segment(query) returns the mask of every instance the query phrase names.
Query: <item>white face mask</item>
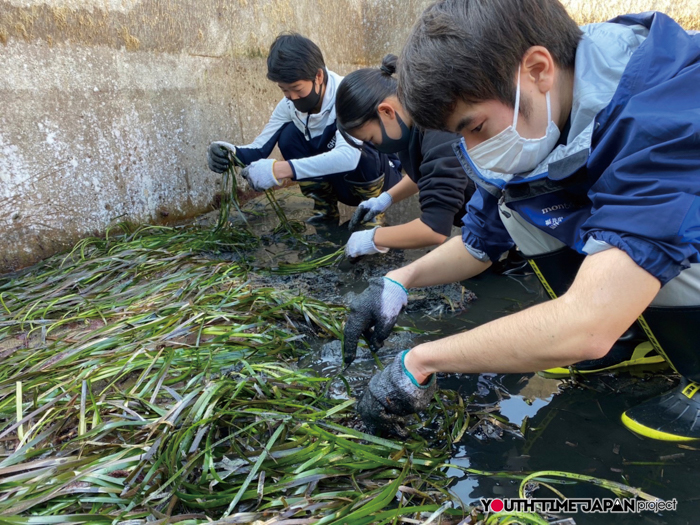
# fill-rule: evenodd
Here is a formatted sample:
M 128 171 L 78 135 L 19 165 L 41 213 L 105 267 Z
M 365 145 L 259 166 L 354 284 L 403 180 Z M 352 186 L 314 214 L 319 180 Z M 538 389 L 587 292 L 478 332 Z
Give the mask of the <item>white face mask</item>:
M 527 139 L 520 136 L 516 129 L 520 106 L 520 70 L 518 70 L 518 83 L 516 91 L 515 109 L 513 124 L 495 136 L 468 150 L 469 155 L 477 168 L 505 174 L 515 174 L 531 171 L 544 160 L 558 142 L 561 132 L 551 118 L 550 92 L 546 92 L 546 99 L 548 118 L 548 125 L 544 137 L 537 139 Z

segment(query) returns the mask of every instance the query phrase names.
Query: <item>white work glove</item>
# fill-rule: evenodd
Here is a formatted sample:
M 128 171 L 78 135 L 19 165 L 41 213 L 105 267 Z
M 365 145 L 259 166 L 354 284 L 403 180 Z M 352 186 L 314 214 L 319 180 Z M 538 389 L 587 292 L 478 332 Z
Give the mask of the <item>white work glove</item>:
M 273 174 L 273 166 L 276 161 L 273 159 L 263 159 L 252 163 L 241 171 L 241 176 L 246 179 L 252 188 L 256 191 L 264 191 L 276 186 L 281 186 Z
M 368 222 L 387 209 L 391 206 L 393 202 L 391 197 L 388 192 L 384 192 L 377 197 L 374 197 L 360 203 L 349 223 L 348 227 L 352 231 L 358 224 Z
M 210 144 L 208 151 L 207 157 L 209 169 L 217 173 L 222 173 L 228 170 L 230 163 L 229 153 L 236 155 L 236 147 L 229 143 L 221 141 L 215 141 Z
M 377 227 L 370 230 L 365 230 L 353 233 L 348 242 L 345 249 L 346 255 L 351 258 L 355 258 L 364 255 L 381 253 L 385 253 L 390 250 L 387 248 L 379 249 L 374 243 L 374 237 Z

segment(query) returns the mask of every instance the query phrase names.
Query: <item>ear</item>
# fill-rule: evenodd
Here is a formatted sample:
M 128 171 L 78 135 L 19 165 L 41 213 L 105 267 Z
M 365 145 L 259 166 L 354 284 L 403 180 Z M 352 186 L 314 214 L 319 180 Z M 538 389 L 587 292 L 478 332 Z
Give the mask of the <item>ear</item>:
M 379 114 L 394 120 L 396 112 L 393 106 L 385 101 L 386 102 L 381 102 L 378 106 L 377 110 Z
M 315 80 L 317 84 L 322 85 L 324 81 L 324 70 L 320 68 L 319 68 L 316 75 Z
M 554 83 L 556 72 L 556 68 L 554 60 L 550 52 L 544 46 L 533 46 L 527 50 L 521 63 L 521 80 L 529 80 L 542 94 L 552 90 Z

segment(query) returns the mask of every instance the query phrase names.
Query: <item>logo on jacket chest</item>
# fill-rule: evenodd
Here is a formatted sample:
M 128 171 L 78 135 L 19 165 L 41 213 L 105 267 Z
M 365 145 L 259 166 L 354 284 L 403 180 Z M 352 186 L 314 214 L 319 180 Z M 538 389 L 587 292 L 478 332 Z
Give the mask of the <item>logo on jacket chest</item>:
M 569 203 L 562 203 L 549 206 L 541 209 L 542 215 L 548 215 L 569 210 L 573 208 L 573 204 Z M 545 226 L 553 230 L 557 229 L 561 225 L 564 220 L 564 216 L 561 215 L 548 218 L 544 221 L 544 226 Z
M 546 215 L 553 212 L 567 210 L 573 208 L 573 203 L 562 203 L 543 208 L 541 210 L 542 215 Z
M 547 219 L 545 222 L 545 226 L 546 226 L 552 229 L 555 229 L 563 222 L 564 218 L 562 217 L 554 217 L 556 218 Z

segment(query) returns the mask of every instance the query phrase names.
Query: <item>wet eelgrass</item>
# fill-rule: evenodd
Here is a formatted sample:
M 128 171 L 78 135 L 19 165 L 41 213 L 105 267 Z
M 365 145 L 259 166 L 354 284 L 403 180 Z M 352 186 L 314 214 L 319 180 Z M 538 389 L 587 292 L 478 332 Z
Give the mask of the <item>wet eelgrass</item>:
M 231 223 L 232 206 L 247 227 L 248 222 L 240 206 L 238 186 L 238 180 L 241 176 L 241 169 L 244 165 L 235 154 L 229 151 L 229 158 L 230 164 L 228 170 L 222 173 L 221 199 L 217 224 L 215 228 L 215 232 L 221 232 L 227 229 Z M 296 221 L 290 221 L 276 198 L 272 189 L 268 189 L 264 193 L 270 208 L 279 220 L 279 224 L 272 232 L 277 234 L 285 232 L 287 236 L 306 248 L 313 247 L 306 240 L 303 235 L 305 228 L 303 224 Z
M 346 381 L 346 396 L 328 397 L 331 381 L 294 366 L 308 336 L 340 338 L 345 310 L 283 288 L 259 287 L 251 251 L 259 242 L 247 229 L 233 228 L 227 212 L 214 229 L 118 226 L 103 237 L 84 239 L 68 254 L 52 258 L 26 271 L 0 278 L 0 523 L 203 523 L 207 522 L 284 524 L 397 523 L 399 517 L 427 523 L 456 523 L 469 513 L 449 491 L 448 468 L 451 444 L 460 441 L 471 424 L 463 400 L 456 392 L 441 392 L 429 412 L 409 425 L 410 439 L 398 442 L 363 434 Z M 280 273 L 296 273 L 336 262 L 341 251 L 309 261 L 272 269 Z M 567 473 L 547 473 L 546 478 L 535 474 L 523 481 L 549 487 Z M 589 478 L 581 479 L 624 493 L 647 497 L 639 491 Z M 527 476 L 461 469 L 471 474 L 522 479 Z M 509 517 L 476 515 L 492 524 Z M 516 517 L 528 523 L 542 523 L 542 517 Z
M 148 227 L 132 229 L 122 224 L 120 232 L 81 241 L 72 252 L 0 280 L 0 409 L 2 454 L 0 464 L 0 521 L 7 523 L 103 522 L 150 519 L 197 522 L 226 518 L 226 523 L 274 522 L 364 523 L 391 522 L 398 516 L 451 512 L 441 505 L 449 499 L 444 464 L 448 456 L 449 431 L 432 431 L 433 449 L 416 432 L 407 444 L 363 435 L 354 416 L 354 400 L 327 398 L 328 380 L 295 368 L 291 362 L 304 347 L 305 335 L 340 337 L 344 309 L 284 290 L 257 287 L 245 255 L 256 239 L 230 228 L 215 229 Z M 448 417 L 457 421 L 465 416 L 459 396 L 446 397 Z M 216 254 L 238 254 L 237 262 L 217 260 Z M 436 429 L 454 426 L 431 424 Z
M 250 237 L 251 241 L 258 242 L 248 228 L 249 224 L 244 213 L 241 208 L 238 196 L 238 178 L 240 178 L 240 168 L 244 164 L 233 154 L 229 152 L 230 168 L 222 174 L 221 197 L 217 223 L 214 229 L 215 234 L 227 231 L 235 222 L 232 216 L 232 206 L 236 211 L 238 216 L 245 225 L 245 230 L 241 233 Z M 282 236 L 293 242 L 294 246 L 309 254 L 313 254 L 320 245 L 310 242 L 304 237 L 305 226 L 301 222 L 289 220 L 274 194 L 274 190 L 268 190 L 264 192 L 270 208 L 279 220 L 278 226 L 273 230 L 273 234 Z M 345 259 L 345 251 L 343 247 L 333 252 L 309 260 L 296 263 L 279 262 L 277 267 L 268 269 L 272 273 L 282 275 L 290 275 L 312 271 L 317 268 L 334 265 Z

